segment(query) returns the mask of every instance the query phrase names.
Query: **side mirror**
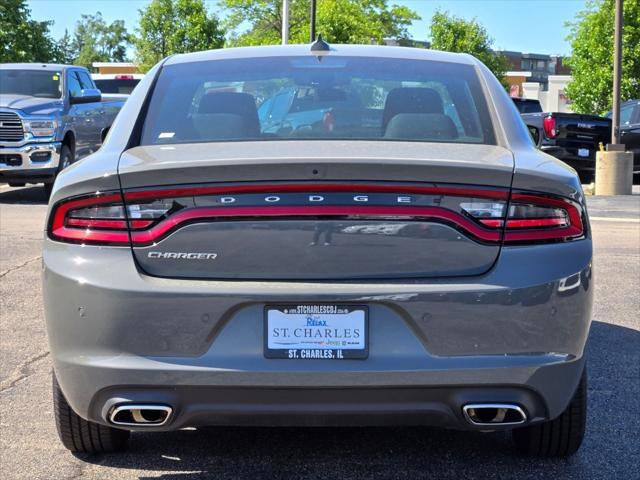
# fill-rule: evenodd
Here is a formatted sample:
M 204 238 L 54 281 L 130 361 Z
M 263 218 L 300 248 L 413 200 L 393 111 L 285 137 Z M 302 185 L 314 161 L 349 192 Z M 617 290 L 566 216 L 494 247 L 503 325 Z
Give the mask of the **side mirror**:
M 101 102 L 101 91 L 97 89 L 82 89 L 79 95 L 73 96 L 70 97 L 70 104 L 80 104 L 97 102 Z
M 540 143 L 540 133 L 538 129 L 536 127 L 528 125 L 527 127 L 531 136 L 532 139 L 535 145 L 538 147 L 540 146 L 539 141 Z

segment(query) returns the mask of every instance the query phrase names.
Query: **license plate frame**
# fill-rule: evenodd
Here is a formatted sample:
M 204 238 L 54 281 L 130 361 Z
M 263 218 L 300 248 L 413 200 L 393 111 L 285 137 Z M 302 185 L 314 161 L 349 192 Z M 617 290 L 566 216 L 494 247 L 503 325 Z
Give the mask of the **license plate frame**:
M 369 352 L 369 306 L 363 305 L 312 303 L 284 303 L 265 305 L 263 312 L 263 350 L 265 358 L 274 359 L 311 360 L 363 360 L 368 358 Z M 290 327 L 297 329 L 309 329 L 314 333 L 322 329 L 321 337 L 302 339 L 293 337 L 291 332 L 282 337 L 282 347 L 274 349 L 275 343 L 273 333 L 273 328 L 281 329 Z M 340 339 L 335 338 L 327 341 L 336 343 L 321 344 L 325 339 L 326 329 L 340 335 Z M 270 312 L 279 312 L 271 317 L 273 326 L 270 330 Z M 360 330 L 357 338 L 354 338 L 356 325 Z M 345 338 L 346 330 L 350 330 L 350 337 Z M 281 327 L 284 323 L 289 327 Z M 351 344 L 354 348 L 348 348 Z M 331 324 L 326 323 L 330 320 Z

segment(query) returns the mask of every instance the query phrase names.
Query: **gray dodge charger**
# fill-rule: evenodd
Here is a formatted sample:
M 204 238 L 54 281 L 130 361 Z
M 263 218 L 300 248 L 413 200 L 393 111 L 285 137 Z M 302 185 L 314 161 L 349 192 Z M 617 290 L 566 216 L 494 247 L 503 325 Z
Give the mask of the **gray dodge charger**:
M 513 103 L 488 69 L 472 56 L 409 48 L 317 44 L 229 49 L 172 56 L 155 66 L 132 93 L 99 151 L 64 171 L 57 179 L 50 202 L 44 252 L 44 293 L 47 327 L 54 367 L 53 392 L 57 426 L 62 443 L 74 452 L 105 452 L 125 449 L 131 431 L 163 431 L 215 425 L 310 426 L 428 425 L 479 431 L 511 430 L 517 449 L 533 456 L 567 456 L 578 450 L 585 432 L 586 406 L 585 345 L 590 325 L 593 293 L 591 236 L 583 192 L 573 169 L 536 149 Z

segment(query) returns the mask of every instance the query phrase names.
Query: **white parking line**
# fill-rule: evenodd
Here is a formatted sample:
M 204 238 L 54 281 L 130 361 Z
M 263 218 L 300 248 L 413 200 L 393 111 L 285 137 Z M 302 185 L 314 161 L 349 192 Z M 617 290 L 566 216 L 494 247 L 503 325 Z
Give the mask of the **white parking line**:
M 626 223 L 640 223 L 640 219 L 633 218 L 613 217 L 589 217 L 591 221 L 615 222 Z

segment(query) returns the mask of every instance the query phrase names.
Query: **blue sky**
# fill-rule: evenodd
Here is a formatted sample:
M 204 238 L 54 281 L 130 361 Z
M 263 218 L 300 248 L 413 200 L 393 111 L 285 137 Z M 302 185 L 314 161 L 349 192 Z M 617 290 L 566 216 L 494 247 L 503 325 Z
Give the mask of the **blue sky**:
M 413 39 L 422 40 L 429 38 L 428 25 L 433 12 L 439 8 L 465 18 L 476 18 L 484 25 L 495 42 L 496 49 L 513 50 L 534 53 L 559 54 L 570 54 L 570 46 L 565 40 L 568 33 L 565 23 L 574 20 L 576 13 L 585 8 L 585 0 L 390 0 L 390 4 L 396 3 L 406 5 L 419 13 L 423 20 L 414 23 L 410 29 Z M 149 0 L 28 0 L 33 18 L 39 20 L 53 20 L 52 34 L 56 38 L 60 37 L 66 28 L 72 31 L 80 14 L 100 11 L 108 22 L 122 18 L 129 30 L 134 29 L 137 23 L 139 9 L 149 3 Z M 220 13 L 216 0 L 206 2 L 210 10 Z

